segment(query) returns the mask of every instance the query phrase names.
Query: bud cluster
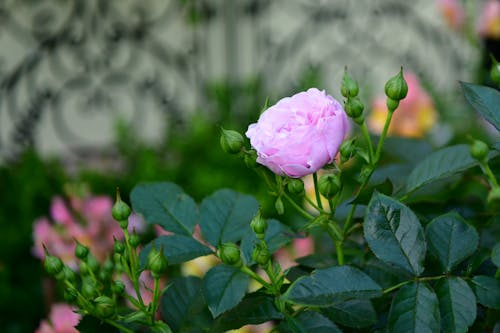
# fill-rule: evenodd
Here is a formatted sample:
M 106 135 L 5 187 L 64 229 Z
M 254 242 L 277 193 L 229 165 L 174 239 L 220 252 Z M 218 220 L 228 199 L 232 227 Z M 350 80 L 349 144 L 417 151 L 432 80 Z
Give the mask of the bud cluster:
M 351 118 L 358 124 L 362 124 L 364 120 L 364 116 L 363 113 L 364 109 L 364 105 L 358 96 L 359 90 L 358 83 L 349 76 L 347 72 L 347 68 L 345 68 L 344 76 L 343 76 L 341 88 L 341 94 L 347 99 L 345 102 L 345 111 L 347 115 Z
M 404 78 L 403 73 L 403 69 L 401 66 L 400 72 L 386 82 L 384 90 L 387 97 L 387 103 L 386 101 L 387 107 L 389 112 L 393 112 L 399 105 L 400 100 L 404 99 L 408 92 L 408 86 Z

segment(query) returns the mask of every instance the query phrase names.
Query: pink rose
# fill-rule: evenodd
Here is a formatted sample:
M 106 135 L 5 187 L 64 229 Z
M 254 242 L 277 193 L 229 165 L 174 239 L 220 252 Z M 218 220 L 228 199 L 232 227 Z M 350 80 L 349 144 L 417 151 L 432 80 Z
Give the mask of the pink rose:
M 34 333 L 78 333 L 79 331 L 75 328 L 79 323 L 81 319 L 81 315 L 74 312 L 71 306 L 63 303 L 53 304 L 49 316 L 49 321 L 45 320 L 41 321 L 39 328 Z
M 477 29 L 480 35 L 485 38 L 496 39 L 500 39 L 500 0 L 488 0 L 483 6 L 477 24 Z
M 315 88 L 311 88 L 305 92 L 301 92 L 291 97 L 282 98 L 277 104 L 267 109 L 260 117 L 257 123 L 250 125 L 246 134 L 258 155 L 257 162 L 267 167 L 277 174 L 297 178 L 313 173 L 320 169 L 325 165 L 332 162 L 347 132 L 349 127 L 346 115 L 342 107 L 334 98 Z

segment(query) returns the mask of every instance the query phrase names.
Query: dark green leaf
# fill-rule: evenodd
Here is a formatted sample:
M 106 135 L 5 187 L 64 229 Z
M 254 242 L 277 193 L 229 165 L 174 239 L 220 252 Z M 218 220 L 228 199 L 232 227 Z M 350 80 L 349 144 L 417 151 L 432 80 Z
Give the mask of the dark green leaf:
M 202 282 L 200 278 L 194 277 L 186 277 L 173 280 L 171 286 L 165 292 L 161 300 L 161 312 L 164 319 L 174 332 L 201 332 L 212 326 L 212 319 L 205 302 L 202 293 Z
M 500 267 L 500 243 L 497 243 L 492 250 L 491 257 L 492 262 L 498 267 Z
M 214 318 L 226 311 L 235 307 L 242 299 L 248 287 L 249 277 L 238 268 L 222 264 L 211 268 L 206 274 L 203 281 L 203 294 L 210 310 Z
M 272 320 L 276 320 L 283 319 L 284 315 L 277 310 L 274 304 L 274 297 L 262 292 L 256 292 L 245 296 L 241 302 L 234 308 L 226 312 L 217 318 L 212 329 L 212 332 L 223 332 L 232 329 L 237 329 L 248 324 L 254 325 L 263 323 Z
M 157 249 L 163 248 L 163 252 L 167 259 L 169 264 L 179 264 L 201 256 L 207 255 L 213 252 L 209 248 L 192 238 L 184 235 L 169 235 L 167 236 L 162 236 L 157 238 L 145 246 L 140 253 L 140 259 L 141 267 L 145 267 L 148 255 L 151 250 L 153 242 Z
M 496 279 L 492 277 L 479 275 L 472 278 L 473 288 L 477 297 L 479 303 L 487 307 L 496 309 L 500 309 L 500 280 Z
M 312 311 L 303 311 L 296 316 L 298 317 L 287 317 L 287 320 L 282 322 L 279 327 L 279 332 L 288 333 L 343 333 L 335 324 L 325 317 L 319 313 Z
M 294 236 L 293 231 L 289 228 L 283 224 L 276 220 L 270 219 L 268 222 L 268 227 L 265 234 L 265 240 L 269 250 L 271 254 L 275 253 L 279 249 L 291 242 Z M 252 256 L 253 251 L 257 238 L 253 232 L 248 232 L 244 237 L 241 243 L 241 249 L 243 257 L 248 266 L 253 263 Z
M 393 299 L 389 314 L 388 324 L 389 332 L 400 333 L 430 333 L 434 332 L 438 333 L 440 330 L 440 318 L 437 295 L 423 283 L 414 282 L 401 288 Z
M 494 126 L 500 131 L 500 93 L 495 89 L 485 86 L 478 85 L 470 83 L 461 82 L 465 97 L 469 104 L 478 112 L 490 123 Z
M 369 327 L 377 321 L 377 314 L 370 300 L 356 300 L 354 299 L 335 304 L 332 307 L 324 308 L 321 311 L 324 315 L 334 322 L 348 327 L 357 328 Z
M 149 224 L 159 224 L 166 230 L 177 234 L 192 235 L 193 229 L 198 221 L 198 210 L 194 200 L 190 197 L 178 186 L 172 183 L 163 182 L 161 183 L 150 183 L 137 185 L 132 191 L 130 196 L 132 205 L 134 211 L 141 214 Z
M 244 195 L 228 189 L 224 189 L 216 192 L 202 201 L 200 208 L 201 219 L 200 224 L 204 238 L 213 245 L 217 247 L 220 243 L 231 242 L 239 242 L 246 234 L 251 232 L 249 224 L 256 213 L 259 205 L 255 198 L 248 195 Z
M 471 226 L 459 215 L 455 213 L 450 213 L 438 217 L 426 226 L 426 234 L 429 245 L 429 250 L 439 261 L 444 271 L 449 272 L 458 264 L 474 253 L 478 246 L 479 238 L 477 231 Z
M 472 167 L 478 164 L 478 162 L 470 156 L 469 145 L 461 144 L 443 148 L 432 153 L 419 163 L 415 167 L 409 175 L 406 186 L 406 193 L 410 193 L 429 183 L 448 177 Z M 489 155 L 490 158 L 498 155 L 499 151 L 492 151 Z
M 415 164 L 419 162 L 433 151 L 433 147 L 429 143 L 424 141 L 420 139 L 400 137 L 388 137 L 385 141 L 383 147 L 383 151 L 388 154 L 392 156 L 398 157 L 401 161 L 408 162 L 412 164 Z
M 466 332 L 468 327 L 472 325 L 476 317 L 476 299 L 473 292 L 465 281 L 456 277 L 452 277 L 450 278 L 442 279 L 435 287 L 438 296 L 441 319 L 441 324 L 442 332 Z
M 426 245 L 422 227 L 414 213 L 407 207 L 393 198 L 377 193 L 375 193 L 372 198 L 368 207 L 364 223 L 364 235 L 369 246 L 376 256 L 381 260 L 387 263 L 396 265 L 415 275 L 421 274 L 424 269 L 423 264 L 426 251 Z
M 317 306 L 330 306 L 337 302 L 349 299 L 358 298 L 371 298 L 380 296 L 382 290 L 380 286 L 376 283 L 367 275 L 358 269 L 345 265 L 343 266 L 337 266 L 324 269 L 317 269 L 309 276 L 300 278 L 290 285 L 287 291 L 282 297 L 286 300 L 297 304 Z

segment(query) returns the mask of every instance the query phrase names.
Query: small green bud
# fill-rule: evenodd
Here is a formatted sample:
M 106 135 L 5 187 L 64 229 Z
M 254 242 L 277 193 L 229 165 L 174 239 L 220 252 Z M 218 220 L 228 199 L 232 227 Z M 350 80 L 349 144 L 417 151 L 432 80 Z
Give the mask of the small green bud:
M 241 263 L 240 250 L 236 244 L 227 242 L 229 243 L 227 243 L 222 244 L 219 248 L 219 257 L 225 264 L 233 266 L 239 266 Z
M 254 249 L 254 250 L 252 254 L 252 259 L 259 265 L 263 267 L 267 265 L 268 265 L 269 262 L 271 258 L 271 255 L 268 249 L 264 247 L 258 246 Z
M 82 260 L 86 259 L 87 255 L 88 255 L 89 251 L 88 247 L 85 246 L 79 242 L 75 239 L 76 244 L 75 251 L 75 256 L 80 259 Z
M 168 266 L 168 262 L 163 252 L 163 247 L 158 250 L 157 250 L 154 245 L 153 246 L 148 256 L 148 267 L 152 274 L 153 278 L 157 279 L 158 278 L 167 270 Z
M 349 140 L 345 140 L 341 145 L 339 151 L 340 149 L 340 154 L 341 162 L 343 163 L 350 159 L 353 156 L 355 147 L 354 143 L 355 139 L 354 137 L 353 139 Z
M 90 270 L 87 264 L 87 263 L 82 261 L 79 265 L 79 271 L 82 276 L 90 275 L 89 274 L 89 272 Z
M 137 248 L 139 246 L 140 242 L 140 238 L 138 234 L 134 230 L 132 234 L 130 236 L 129 241 L 130 245 L 134 248 Z
M 131 209 L 126 203 L 121 200 L 119 189 L 117 189 L 116 194 L 116 199 L 115 203 L 112 208 L 112 215 L 115 220 L 118 221 L 122 229 L 126 229 L 128 225 L 128 217 L 129 217 L 131 213 Z
M 408 92 L 408 86 L 404 78 L 403 73 L 403 69 L 402 66 L 399 73 L 387 81 L 385 85 L 385 92 L 386 96 L 395 101 L 399 101 L 405 98 Z
M 119 254 L 123 254 L 125 250 L 125 246 L 124 243 L 116 239 L 114 239 L 114 252 Z
M 500 188 L 498 187 L 493 187 L 488 194 L 487 198 L 487 202 L 489 207 L 490 208 L 496 211 L 496 210 L 500 209 Z
M 220 143 L 222 148 L 226 153 L 233 154 L 239 153 L 243 147 L 244 143 L 244 140 L 242 135 L 236 131 L 232 130 L 226 130 L 222 128 L 221 130 Z
M 275 208 L 277 212 L 279 215 L 283 215 L 285 210 L 284 207 L 283 201 L 282 200 L 279 196 L 275 202 Z
M 244 156 L 244 161 L 247 167 L 251 169 L 256 167 L 257 165 L 257 155 L 256 151 L 252 149 L 247 151 Z
M 399 105 L 399 101 L 398 100 L 394 100 L 390 98 L 387 98 L 386 103 L 387 108 L 389 112 L 394 112 L 392 111 L 396 110 Z
M 291 178 L 287 185 L 288 191 L 293 194 L 303 194 L 304 192 L 304 184 L 302 180 L 297 178 L 293 178 L 292 180 Z
M 262 217 L 260 210 L 258 212 L 252 220 L 250 224 L 251 227 L 253 231 L 257 236 L 259 238 L 263 238 L 267 229 L 268 226 L 267 221 L 264 217 Z
M 74 271 L 70 268 L 68 266 L 64 266 L 64 267 L 62 271 L 64 274 L 64 279 L 70 282 L 72 282 L 76 281 L 76 275 Z
M 95 298 L 98 294 L 98 289 L 95 283 L 92 279 L 87 277 L 82 280 L 81 292 L 83 296 L 85 296 L 87 299 L 91 299 Z
M 45 254 L 44 267 L 47 273 L 53 276 L 55 276 L 61 272 L 63 270 L 64 266 L 62 260 L 57 257 L 50 255 L 45 249 Z
M 116 310 L 115 302 L 109 297 L 107 296 L 100 296 L 94 299 L 95 308 L 94 311 L 98 318 L 108 318 L 114 315 Z
M 125 289 L 125 285 L 122 281 L 118 280 L 114 281 L 114 282 L 112 286 L 112 289 L 114 293 L 120 295 L 124 293 Z
M 473 158 L 479 161 L 485 161 L 487 157 L 489 152 L 489 148 L 487 144 L 482 141 L 478 140 L 474 140 L 470 147 L 470 153 Z
M 490 76 L 493 82 L 499 86 L 500 86 L 500 63 L 495 59 L 493 55 L 491 55 L 492 65 L 490 71 Z
M 69 287 L 64 290 L 64 294 L 63 296 L 66 302 L 71 303 L 72 303 L 77 299 L 78 295 L 77 290 L 73 287 Z
M 359 88 L 357 82 L 352 79 L 348 74 L 347 71 L 347 67 L 346 67 L 342 81 L 341 90 L 341 94 L 346 98 L 352 97 L 356 97 L 357 96 L 359 92 Z
M 353 119 L 355 123 L 361 126 L 365 120 L 365 118 L 363 114 L 361 114 L 361 115 Z
M 345 106 L 345 111 L 347 115 L 351 118 L 357 118 L 361 116 L 363 112 L 364 108 L 364 105 L 359 98 L 359 97 L 348 98 L 346 105 Z
M 318 183 L 318 187 L 319 191 L 325 198 L 330 199 L 334 197 L 339 191 L 341 187 L 341 182 L 340 178 L 338 174 L 327 174 L 322 176 L 321 176 Z
M 96 259 L 92 254 L 89 254 L 86 259 L 86 262 L 88 266 L 88 268 L 94 272 L 98 272 L 97 271 L 99 268 L 99 263 Z

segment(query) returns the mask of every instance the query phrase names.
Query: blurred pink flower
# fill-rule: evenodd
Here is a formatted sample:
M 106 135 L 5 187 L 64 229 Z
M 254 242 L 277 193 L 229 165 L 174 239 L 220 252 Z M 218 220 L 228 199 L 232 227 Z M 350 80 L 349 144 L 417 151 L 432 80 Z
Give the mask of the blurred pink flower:
M 75 243 L 74 239 L 87 246 L 98 261 L 103 262 L 112 251 L 114 246 L 113 236 L 119 239 L 123 239 L 124 235 L 118 223 L 112 219 L 111 212 L 113 202 L 111 198 L 106 196 L 89 196 L 84 198 L 78 197 L 71 197 L 66 201 L 60 197 L 53 198 L 50 210 L 53 223 L 45 216 L 34 221 L 33 234 L 34 241 L 33 254 L 40 259 L 44 258 L 43 244 L 50 253 L 60 258 L 73 269 L 78 269 L 77 260 L 74 255 Z M 130 233 L 134 229 L 138 232 L 144 231 L 144 222 L 137 216 L 131 215 L 128 229 Z
M 292 243 L 289 247 L 280 248 L 274 255 L 275 259 L 279 262 L 283 270 L 287 269 L 295 265 L 296 265 L 295 259 L 309 255 L 314 253 L 314 240 L 310 237 L 306 237 L 304 238 L 295 238 Z
M 493 39 L 500 39 L 500 0 L 488 0 L 484 5 L 481 11 L 477 24 L 477 29 L 479 34 L 483 37 Z
M 463 28 L 465 21 L 465 14 L 463 6 L 459 2 L 458 0 L 437 0 L 437 5 L 440 11 L 443 18 L 448 26 L 452 29 L 456 31 L 460 30 Z
M 399 106 L 394 113 L 389 129 L 389 134 L 407 137 L 422 137 L 435 125 L 437 118 L 437 113 L 432 98 L 422 87 L 417 77 L 412 72 L 405 72 L 404 76 L 408 86 L 408 95 L 401 101 Z M 369 129 L 373 132 L 378 133 L 382 132 L 387 114 L 386 97 L 377 97 L 372 104 L 372 110 L 367 120 Z
M 73 308 L 70 305 L 62 303 L 58 303 L 52 305 L 48 320 L 42 320 L 39 327 L 34 333 L 78 333 L 79 331 L 75 328 L 81 320 L 81 315 L 74 312 Z

